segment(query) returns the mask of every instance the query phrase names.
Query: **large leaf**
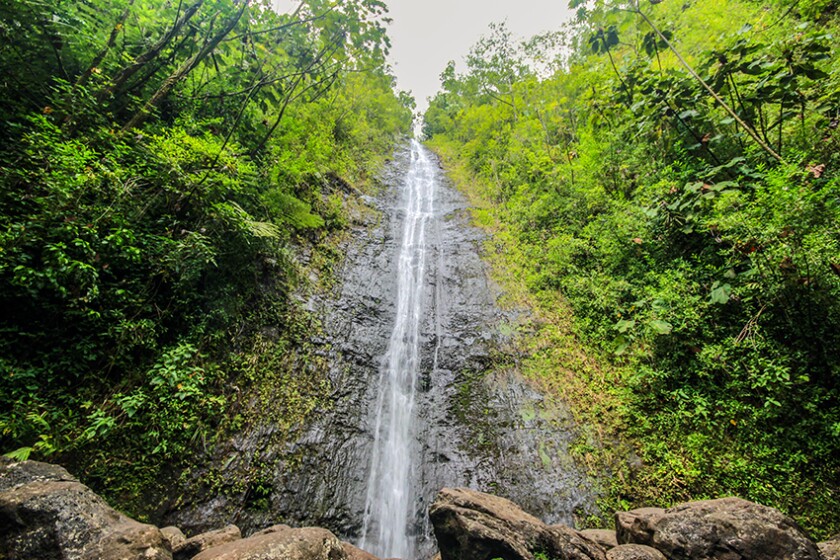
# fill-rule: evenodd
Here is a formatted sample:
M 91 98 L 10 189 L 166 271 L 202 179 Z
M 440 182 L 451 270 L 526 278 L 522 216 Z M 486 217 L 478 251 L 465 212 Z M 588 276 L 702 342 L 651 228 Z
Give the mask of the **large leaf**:
M 713 304 L 724 304 L 728 302 L 731 296 L 732 289 L 730 284 L 727 283 L 723 284 L 715 282 L 712 287 L 710 295 L 710 302 Z
M 650 322 L 650 325 L 658 335 L 666 335 L 670 334 L 673 330 L 673 326 L 666 321 L 662 320 L 654 320 Z

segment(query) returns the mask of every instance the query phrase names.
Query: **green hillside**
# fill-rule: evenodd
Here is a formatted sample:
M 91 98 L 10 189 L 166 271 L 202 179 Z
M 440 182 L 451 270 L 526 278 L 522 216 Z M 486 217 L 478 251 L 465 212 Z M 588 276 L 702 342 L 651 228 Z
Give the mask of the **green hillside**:
M 837 51 L 838 4 L 833 1 L 767 3 L 714 0 L 706 2 L 574 2 L 578 18 L 564 31 L 518 42 L 503 25 L 496 25 L 472 50 L 463 74 L 452 63 L 441 75 L 443 88 L 425 113 L 425 133 L 473 198 L 475 219 L 495 234 L 488 248 L 514 302 L 536 305 L 541 314 L 526 326 L 525 367 L 534 379 L 567 395 L 592 439 L 580 442 L 580 456 L 613 478 L 603 503 L 609 508 L 673 503 L 680 500 L 737 495 L 781 508 L 822 536 L 840 531 L 836 513 L 840 467 L 840 183 L 840 58 Z M 640 460 L 622 463 L 612 440 L 630 439 Z

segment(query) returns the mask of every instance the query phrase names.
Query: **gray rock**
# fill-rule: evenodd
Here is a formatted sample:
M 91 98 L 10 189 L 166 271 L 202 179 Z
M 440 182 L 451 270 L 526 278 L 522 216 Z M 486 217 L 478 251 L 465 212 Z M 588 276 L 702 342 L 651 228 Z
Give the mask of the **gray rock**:
M 229 525 L 224 528 L 199 534 L 188 539 L 173 549 L 173 556 L 174 560 L 188 560 L 203 551 L 213 547 L 238 540 L 242 538 L 240 529 L 234 525 Z
M 293 430 L 284 430 L 262 410 L 262 399 L 243 393 L 238 404 L 245 420 L 240 431 L 221 437 L 212 452 L 191 458 L 191 474 L 172 495 L 177 501 L 162 505 L 167 524 L 177 525 L 189 534 L 207 531 L 234 518 L 245 535 L 282 519 L 296 526 L 323 526 L 349 540 L 362 538 L 382 362 L 394 325 L 398 302 L 398 254 L 403 236 L 404 186 L 412 152 L 404 145 L 379 177 L 381 189 L 375 197 L 347 205 L 353 215 L 337 251 L 344 256 L 335 266 L 330 290 L 316 290 L 305 303 L 324 328 L 309 340 L 321 357 L 330 386 L 329 401 Z M 429 557 L 436 551 L 426 513 L 439 488 L 465 486 L 504 494 L 548 523 L 572 523 L 575 514 L 596 513 L 588 476 L 570 458 L 569 449 L 574 440 L 575 421 L 563 403 L 542 395 L 516 371 L 497 372 L 491 367 L 498 352 L 518 352 L 509 343 L 527 313 L 495 305 L 502 290 L 490 279 L 489 268 L 480 255 L 489 248 L 486 235 L 470 225 L 469 202 L 445 179 L 435 195 L 435 210 L 427 226 L 428 257 L 423 305 L 419 359 L 421 364 L 414 422 L 412 493 L 415 498 L 410 521 L 419 559 Z M 242 480 L 262 480 L 271 508 L 253 507 L 251 490 Z M 206 492 L 205 480 L 215 480 L 223 491 Z
M 84 560 L 172 560 L 169 544 L 156 527 L 139 523 L 121 514 L 106 504 L 102 499 L 60 467 L 32 461 L 0 465 L 0 558 L 13 558 L 17 560 L 79 559 Z
M 840 560 L 840 535 L 836 535 L 827 541 L 821 542 L 817 545 L 825 560 Z
M 581 535 L 586 537 L 595 542 L 605 549 L 608 550 L 617 546 L 618 544 L 616 533 L 614 530 L 602 529 L 588 529 L 580 531 Z
M 430 516 L 443 560 L 488 560 L 501 557 L 507 560 L 532 560 L 536 551 L 558 560 L 606 560 L 605 553 L 597 544 L 565 526 L 547 526 L 543 522 L 520 509 L 517 505 L 503 498 L 462 488 L 452 489 L 444 488 L 430 508 Z
M 161 528 L 161 532 L 170 545 L 170 549 L 174 551 L 179 546 L 184 543 L 187 539 L 181 529 L 173 526 Z
M 17 486 L 34 482 L 46 482 L 55 481 L 78 482 L 78 480 L 62 467 L 52 464 L 34 461 L 14 462 L 8 460 L 0 465 L 0 492 L 4 492 Z
M 151 525 L 143 524 L 123 516 L 123 523 L 108 529 L 102 538 L 86 547 L 80 560 L 168 560 L 172 558 L 169 545 L 158 528 Z
M 285 529 L 281 528 L 271 532 L 267 532 L 217 546 L 206 550 L 195 556 L 193 560 L 347 560 L 347 554 L 338 538 L 326 529 L 318 528 Z
M 625 544 L 614 547 L 607 552 L 607 560 L 667 560 L 665 556 L 659 551 L 651 547 L 645 545 L 629 544 Z
M 650 545 L 663 553 L 671 560 L 822 560 L 817 547 L 793 520 L 774 509 L 737 498 L 720 499 L 686 503 L 666 510 L 651 508 L 616 513 L 617 542 Z

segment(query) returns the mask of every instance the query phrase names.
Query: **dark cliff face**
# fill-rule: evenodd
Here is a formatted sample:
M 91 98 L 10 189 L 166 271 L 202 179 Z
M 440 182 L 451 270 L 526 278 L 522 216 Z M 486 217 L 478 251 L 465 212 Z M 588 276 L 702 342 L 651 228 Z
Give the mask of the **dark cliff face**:
M 566 450 L 572 437 L 571 421 L 564 409 L 535 392 L 513 374 L 488 373 L 501 352 L 512 316 L 496 307 L 498 291 L 489 279 L 487 267 L 480 257 L 484 236 L 470 225 L 465 198 L 449 185 L 441 171 L 434 222 L 427 231 L 429 253 L 425 280 L 421 357 L 414 436 L 416 515 L 415 533 L 422 556 L 434 548 L 426 510 L 439 489 L 445 486 L 468 486 L 509 497 L 548 522 L 571 521 L 574 512 L 590 511 L 594 506 L 585 476 L 575 468 Z M 190 495 L 167 514 L 166 521 L 188 528 L 202 529 L 234 521 L 246 532 L 275 523 L 324 526 L 350 541 L 359 536 L 364 513 L 378 384 L 395 313 L 397 260 L 401 231 L 401 187 L 409 162 L 409 150 L 400 149 L 383 174 L 380 194 L 363 200 L 367 207 L 354 212 L 352 230 L 341 248 L 345 256 L 333 291 L 313 298 L 307 305 L 322 319 L 324 334 L 312 340 L 329 363 L 330 406 L 311 414 L 311 424 L 299 428 L 294 438 L 275 438 L 278 427 L 258 420 L 220 445 L 214 455 L 216 476 L 226 480 L 224 492 Z M 258 468 L 260 485 L 236 483 L 241 470 L 218 468 L 232 457 L 259 456 L 259 465 L 252 465 L 250 481 Z M 193 474 L 198 477 L 203 469 L 197 464 Z M 262 501 L 254 508 L 256 494 Z

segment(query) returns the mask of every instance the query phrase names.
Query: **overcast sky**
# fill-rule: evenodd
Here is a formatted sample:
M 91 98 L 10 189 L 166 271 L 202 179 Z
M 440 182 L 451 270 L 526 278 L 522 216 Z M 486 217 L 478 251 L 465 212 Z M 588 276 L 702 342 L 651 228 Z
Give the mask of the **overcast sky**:
M 390 58 L 401 90 L 411 90 L 418 103 L 418 110 L 425 110 L 427 97 L 431 96 L 439 89 L 439 76 L 449 60 L 455 60 L 460 69 L 464 69 L 463 60 L 472 45 L 487 31 L 489 23 L 506 21 L 510 30 L 518 37 L 527 38 L 545 31 L 557 30 L 573 15 L 567 6 L 569 0 L 386 0 L 393 21 L 388 30 L 393 44 Z M 273 0 L 278 9 L 288 9 L 293 0 Z
M 568 0 L 386 0 L 393 20 L 389 32 L 393 46 L 390 57 L 401 89 L 411 90 L 417 100 L 419 110 L 425 110 L 426 98 L 433 95 L 439 88 L 439 76 L 449 60 L 455 60 L 460 70 L 464 69 L 463 60 L 470 48 L 488 29 L 489 23 L 505 21 L 513 34 L 525 39 L 545 31 L 558 30 L 574 13 L 568 9 Z

